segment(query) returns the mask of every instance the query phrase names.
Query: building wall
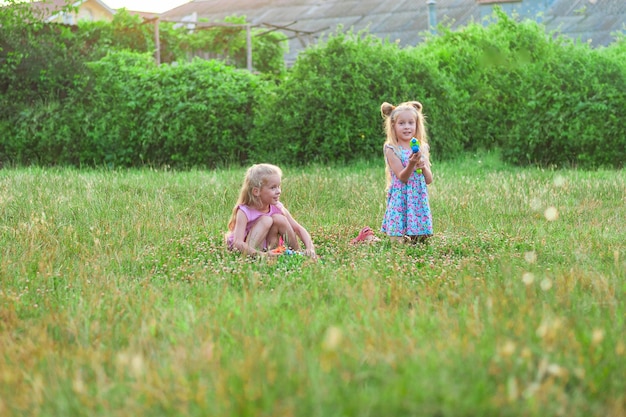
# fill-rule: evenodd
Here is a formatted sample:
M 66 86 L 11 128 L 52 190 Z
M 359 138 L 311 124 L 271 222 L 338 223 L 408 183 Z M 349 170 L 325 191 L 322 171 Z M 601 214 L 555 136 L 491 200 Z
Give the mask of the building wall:
M 538 22 L 542 22 L 544 17 L 543 15 L 555 1 L 553 0 L 507 0 L 503 1 L 491 0 L 479 0 L 480 6 L 480 14 L 482 19 L 492 14 L 494 6 L 498 6 L 510 16 L 515 14 L 536 20 Z
M 81 20 L 93 21 L 102 20 L 111 21 L 113 17 L 112 13 L 95 0 L 88 0 L 81 5 L 80 5 L 77 13 L 65 14 L 67 13 L 59 13 L 51 22 L 70 24 L 75 24 Z
M 389 3 L 378 0 L 194 0 L 161 14 L 161 21 L 181 22 L 195 16 L 192 20 L 204 19 L 208 22 L 221 22 L 228 16 L 246 16 L 247 21 L 254 26 L 281 30 L 289 39 L 289 51 L 284 55 L 288 66 L 295 61 L 299 52 L 315 42 L 326 34 L 334 32 L 339 25 L 356 33 L 363 30 L 377 37 L 395 42 L 404 47 L 418 44 L 424 40 L 422 34 L 429 30 L 429 0 L 395 0 Z M 545 25 L 548 33 L 559 32 L 570 38 L 589 42 L 594 47 L 607 45 L 614 41 L 612 33 L 619 32 L 626 34 L 626 0 L 433 0 L 437 22 L 449 25 L 453 31 L 474 22 L 485 22 L 484 18 L 491 15 L 496 4 L 510 16 L 517 15 L 524 19 L 533 19 Z

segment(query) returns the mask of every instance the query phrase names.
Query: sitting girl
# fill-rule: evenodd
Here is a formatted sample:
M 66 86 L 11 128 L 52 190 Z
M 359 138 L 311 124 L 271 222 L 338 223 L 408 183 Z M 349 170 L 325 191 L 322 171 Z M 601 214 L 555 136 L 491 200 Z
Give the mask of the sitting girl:
M 305 246 L 304 254 L 315 257 L 314 245 L 308 231 L 297 222 L 279 200 L 281 192 L 281 184 L 282 172 L 279 167 L 269 164 L 255 164 L 247 170 L 237 203 L 234 207 L 228 226 L 229 231 L 226 236 L 226 242 L 229 249 L 239 251 L 248 255 L 273 254 L 271 250 L 277 248 L 281 243 L 279 239 L 283 239 L 285 246 L 295 251 L 300 251 L 299 238 Z

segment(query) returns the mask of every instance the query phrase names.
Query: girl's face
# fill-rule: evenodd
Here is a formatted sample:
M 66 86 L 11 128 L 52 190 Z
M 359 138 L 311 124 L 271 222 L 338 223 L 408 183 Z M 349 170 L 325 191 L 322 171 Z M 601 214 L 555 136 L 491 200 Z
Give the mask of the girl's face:
M 395 120 L 394 126 L 394 130 L 397 138 L 399 142 L 407 142 L 411 140 L 415 135 L 417 126 L 416 125 L 417 121 L 413 113 L 409 110 L 405 110 L 398 113 Z
M 272 175 L 267 178 L 266 182 L 259 190 L 259 199 L 264 206 L 274 205 L 278 203 L 281 192 L 281 177 L 278 175 Z

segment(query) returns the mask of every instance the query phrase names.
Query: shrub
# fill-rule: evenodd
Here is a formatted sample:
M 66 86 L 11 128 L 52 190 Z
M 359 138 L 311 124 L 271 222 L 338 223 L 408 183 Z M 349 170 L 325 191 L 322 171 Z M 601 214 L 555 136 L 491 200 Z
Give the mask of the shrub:
M 545 30 L 533 21 L 516 22 L 497 7 L 488 26 L 473 22 L 458 31 L 453 31 L 448 27 L 440 25 L 437 36 L 430 36 L 425 43 L 419 46 L 423 54 L 430 57 L 439 70 L 452 81 L 457 92 L 455 106 L 452 110 L 462 127 L 463 137 L 462 145 L 464 150 L 491 149 L 499 147 L 515 121 L 516 100 L 523 92 L 519 87 L 520 79 L 519 69 L 531 62 L 540 60 L 548 46 Z
M 164 23 L 163 42 L 168 59 L 181 59 L 181 64 L 155 66 L 151 53 L 150 28 L 122 12 L 113 25 L 93 24 L 76 28 L 39 24 L 23 25 L 24 18 L 0 10 L 0 103 L 4 109 L 0 121 L 0 160 L 17 163 L 125 166 L 168 165 L 179 167 L 212 166 L 269 161 L 280 164 L 339 163 L 380 158 L 384 135 L 379 107 L 384 100 L 395 104 L 412 98 L 423 102 L 434 160 L 456 158 L 461 152 L 498 148 L 505 161 L 517 164 L 572 165 L 583 167 L 623 167 L 626 154 L 626 41 L 622 34 L 610 47 L 595 49 L 546 32 L 544 26 L 529 20 L 520 22 L 496 8 L 487 27 L 475 22 L 456 32 L 441 25 L 438 35 L 426 35 L 426 41 L 413 47 L 399 48 L 397 44 L 371 36 L 367 32 L 337 31 L 301 53 L 290 71 L 276 64 L 284 38 L 255 37 L 255 66 L 267 73 L 253 74 L 218 61 L 184 61 L 193 51 L 206 49 L 237 66 L 243 66 L 245 44 L 241 27 L 225 27 L 189 34 Z M 124 47 L 145 51 L 140 53 L 119 49 Z M 231 18 L 238 25 L 243 18 Z
M 380 108 L 383 101 L 395 103 L 413 99 L 424 101 L 427 116 L 433 111 L 433 120 L 446 120 L 450 132 L 455 132 L 454 122 L 446 117 L 443 111 L 437 113 L 438 109 L 446 109 L 454 94 L 452 88 L 431 65 L 419 59 L 410 51 L 402 51 L 394 44 L 382 41 L 364 33 L 342 33 L 338 31 L 319 44 L 301 53 L 286 80 L 260 100 L 264 104 L 256 113 L 252 142 L 256 145 L 255 159 L 300 164 L 311 162 L 343 162 L 381 157 L 384 138 Z M 434 143 L 442 130 L 435 128 Z M 273 147 L 263 146 L 269 142 Z
M 601 166 L 621 167 L 626 159 L 626 103 L 626 67 L 621 63 L 603 50 L 590 50 L 586 45 L 572 44 L 560 48 L 540 62 L 527 67 L 521 79 L 520 87 L 525 93 L 520 98 L 516 107 L 518 114 L 504 143 L 502 155 L 506 161 L 518 164 L 571 165 L 588 168 Z
M 585 44 L 577 44 L 555 33 L 547 34 L 544 26 L 530 20 L 516 21 L 497 7 L 488 25 L 471 24 L 459 31 L 454 32 L 444 27 L 440 27 L 440 36 L 432 37 L 420 47 L 454 83 L 459 101 L 454 113 L 461 121 L 463 136 L 470 139 L 463 144 L 466 150 L 499 148 L 505 161 L 520 164 L 576 165 L 582 167 L 623 166 L 626 138 L 622 132 L 626 131 L 624 93 L 625 89 L 624 41 L 620 40 L 610 47 L 594 50 Z
M 186 26 L 169 22 L 160 22 L 161 54 L 162 62 L 187 61 L 192 56 L 201 56 L 219 59 L 238 68 L 247 68 L 247 32 L 245 27 L 246 21 L 245 16 L 229 16 L 222 22 L 218 22 L 208 26 L 203 25 L 207 22 L 200 22 L 194 31 L 189 31 Z M 285 35 L 277 31 L 269 32 L 263 29 L 251 27 L 251 40 L 252 44 L 251 57 L 254 70 L 271 78 L 281 77 L 285 71 L 284 56 L 287 46 Z
M 16 119 L 12 139 L 4 144 L 7 154 L 13 155 L 13 162 L 22 163 L 122 166 L 165 165 L 176 167 L 202 166 L 209 167 L 233 163 L 238 164 L 247 159 L 247 132 L 252 123 L 252 114 L 256 92 L 263 84 L 257 77 L 243 70 L 238 70 L 216 61 L 195 60 L 190 63 L 173 66 L 155 66 L 150 55 L 127 52 L 113 52 L 101 60 L 90 64 L 91 82 L 63 103 L 52 106 L 36 106 L 31 110 L 22 112 Z

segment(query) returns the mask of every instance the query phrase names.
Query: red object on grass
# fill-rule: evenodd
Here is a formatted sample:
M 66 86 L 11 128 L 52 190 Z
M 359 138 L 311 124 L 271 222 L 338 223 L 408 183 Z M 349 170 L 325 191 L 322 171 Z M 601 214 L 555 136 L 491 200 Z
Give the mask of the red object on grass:
M 351 244 L 355 244 L 359 243 L 366 242 L 366 243 L 379 241 L 380 239 L 374 235 L 374 233 L 370 227 L 366 226 L 366 227 L 362 228 L 357 237 L 351 240 L 350 242 Z

